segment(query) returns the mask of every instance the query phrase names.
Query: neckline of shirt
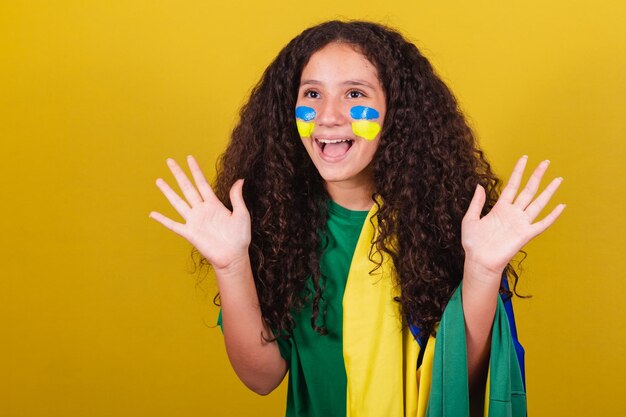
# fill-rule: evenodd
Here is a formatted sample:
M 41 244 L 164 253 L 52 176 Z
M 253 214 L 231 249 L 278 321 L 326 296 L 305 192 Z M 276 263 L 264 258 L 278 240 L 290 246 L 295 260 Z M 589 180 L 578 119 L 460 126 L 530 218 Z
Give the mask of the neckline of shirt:
M 328 199 L 327 206 L 329 213 L 345 219 L 364 220 L 369 212 L 369 210 L 361 211 L 363 210 L 354 210 L 348 209 L 338 204 L 331 199 Z

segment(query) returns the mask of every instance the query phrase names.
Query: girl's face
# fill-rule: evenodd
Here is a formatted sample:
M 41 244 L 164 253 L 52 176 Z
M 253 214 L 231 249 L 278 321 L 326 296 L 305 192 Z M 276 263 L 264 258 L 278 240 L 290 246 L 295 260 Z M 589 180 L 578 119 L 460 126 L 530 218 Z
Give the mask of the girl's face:
M 296 120 L 301 139 L 312 161 L 325 181 L 334 185 L 351 187 L 365 185 L 372 187 L 373 181 L 370 164 L 378 147 L 380 134 L 386 110 L 385 95 L 375 67 L 366 57 L 347 44 L 331 43 L 313 54 L 302 72 L 295 112 Z

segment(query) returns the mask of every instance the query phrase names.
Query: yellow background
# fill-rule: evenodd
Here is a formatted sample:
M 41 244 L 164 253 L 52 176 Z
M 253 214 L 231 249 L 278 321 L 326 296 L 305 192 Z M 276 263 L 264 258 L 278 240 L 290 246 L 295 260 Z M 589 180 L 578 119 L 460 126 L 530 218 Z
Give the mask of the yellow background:
M 520 337 L 526 349 L 529 408 L 531 416 L 618 415 L 626 414 L 626 342 L 623 271 L 625 223 L 624 170 L 626 118 L 626 3 L 575 1 L 328 1 L 304 2 L 126 1 L 5 1 L 0 4 L 0 223 L 0 416 L 282 416 L 287 384 L 265 398 L 251 393 L 237 380 L 226 358 L 219 329 L 212 328 L 218 311 L 211 302 L 216 287 L 208 281 L 197 289 L 191 269 L 190 244 L 147 217 L 151 209 L 179 219 L 153 182 L 158 176 L 173 182 L 164 160 L 168 155 L 180 161 L 189 153 L 197 156 L 208 175 L 213 176 L 216 156 L 223 150 L 241 104 L 269 62 L 288 41 L 306 27 L 334 17 L 373 19 L 396 27 L 417 43 L 458 97 L 498 174 L 506 178 L 516 158 L 527 153 L 533 165 L 546 158 L 553 160 L 548 174 L 566 178 L 550 207 L 561 201 L 569 205 L 555 226 L 529 245 L 521 289 L 535 298 L 516 301 Z

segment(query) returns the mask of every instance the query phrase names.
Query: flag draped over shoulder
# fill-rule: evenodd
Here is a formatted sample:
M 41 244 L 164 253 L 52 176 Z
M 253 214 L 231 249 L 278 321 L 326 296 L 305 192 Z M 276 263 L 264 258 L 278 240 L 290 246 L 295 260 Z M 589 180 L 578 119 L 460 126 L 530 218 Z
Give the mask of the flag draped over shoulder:
M 393 300 L 399 294 L 395 283 L 395 271 L 392 260 L 384 253 L 377 254 L 382 262 L 381 268 L 375 269 L 377 265 L 368 258 L 376 229 L 375 205 L 370 211 L 361 232 L 351 264 L 343 300 L 343 353 L 347 377 L 346 412 L 347 417 L 420 417 L 469 416 L 469 402 L 465 330 L 460 285 L 455 291 L 445 310 L 437 330 L 437 337 L 430 337 L 423 348 L 419 344 L 407 326 L 403 326 L 398 303 Z M 507 315 L 502 301 L 499 296 L 493 325 L 489 371 L 486 390 L 485 417 L 526 417 L 526 398 L 522 375 Z M 418 369 L 417 365 L 420 349 L 424 349 L 422 362 Z

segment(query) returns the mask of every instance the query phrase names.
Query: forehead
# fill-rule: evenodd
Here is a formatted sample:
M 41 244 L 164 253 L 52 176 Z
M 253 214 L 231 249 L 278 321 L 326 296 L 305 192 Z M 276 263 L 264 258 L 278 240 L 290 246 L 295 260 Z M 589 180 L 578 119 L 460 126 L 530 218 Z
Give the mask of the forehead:
M 354 46 L 344 43 L 331 43 L 314 53 L 309 60 L 302 71 L 301 80 L 304 81 L 311 79 L 323 82 L 328 82 L 339 81 L 358 78 L 378 83 L 378 73 L 375 66 L 361 53 Z

